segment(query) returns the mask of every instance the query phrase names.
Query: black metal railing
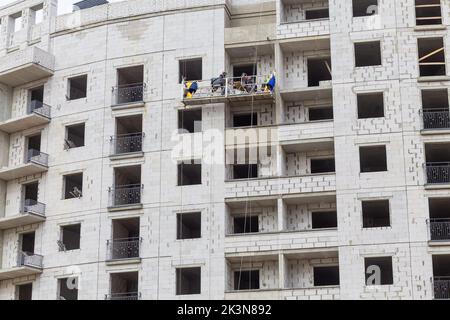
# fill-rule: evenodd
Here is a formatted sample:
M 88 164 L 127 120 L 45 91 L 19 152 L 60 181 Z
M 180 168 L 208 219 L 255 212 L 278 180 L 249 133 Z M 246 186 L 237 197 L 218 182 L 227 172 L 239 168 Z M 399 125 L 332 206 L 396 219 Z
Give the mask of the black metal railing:
M 23 212 L 25 213 L 29 213 L 45 216 L 45 208 L 46 208 L 45 204 L 44 204 L 32 199 L 27 199 L 24 201 L 23 208 Z
M 47 154 L 35 149 L 30 149 L 27 151 L 26 158 L 26 163 L 30 163 L 31 162 L 39 164 L 44 166 L 48 166 L 48 154 Z
M 143 102 L 144 99 L 145 83 L 137 83 L 131 84 L 120 85 L 112 88 L 113 98 L 112 105 L 118 105 L 131 103 L 138 102 Z
M 434 291 L 434 299 L 443 299 L 447 300 L 450 299 L 450 277 L 434 277 L 433 281 Z
M 112 147 L 112 154 L 117 155 L 138 152 L 142 152 L 142 145 L 145 134 L 141 132 L 139 133 L 134 133 L 128 134 L 118 135 L 114 137 L 111 137 Z
M 438 163 L 427 163 L 426 165 L 427 183 L 430 184 L 445 184 L 450 183 L 450 162 L 442 162 Z
M 43 266 L 43 256 L 41 255 L 36 254 L 28 252 L 19 251 L 18 256 L 18 265 L 19 267 L 24 266 L 26 266 L 38 268 L 42 268 Z
M 123 206 L 137 204 L 141 204 L 141 197 L 143 185 L 137 184 L 128 185 L 118 186 L 114 189 L 110 189 L 110 206 Z
M 428 220 L 428 221 L 430 233 L 430 240 L 433 241 L 449 241 L 450 239 L 450 218 L 436 218 Z
M 423 119 L 424 129 L 450 129 L 450 113 L 449 109 L 424 109 L 422 113 L 423 115 Z
M 48 105 L 43 103 L 43 102 L 36 100 L 32 100 L 28 106 L 27 110 L 27 114 L 35 113 L 45 117 L 50 118 L 51 114 L 51 107 Z
M 139 292 L 128 292 L 126 293 L 112 293 L 105 296 L 105 299 L 108 300 L 140 300 L 141 298 L 141 293 Z
M 141 238 L 137 237 L 129 238 L 107 240 L 107 251 L 108 253 L 107 260 L 118 260 L 136 258 L 140 258 L 140 248 Z

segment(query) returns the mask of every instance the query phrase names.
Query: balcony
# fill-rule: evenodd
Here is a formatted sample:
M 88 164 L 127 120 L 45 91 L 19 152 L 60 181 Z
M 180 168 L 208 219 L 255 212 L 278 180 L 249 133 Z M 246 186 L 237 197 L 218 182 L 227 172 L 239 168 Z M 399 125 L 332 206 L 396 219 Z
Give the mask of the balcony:
M 37 47 L 29 47 L 24 50 L 19 50 L 9 54 L 2 58 L 0 64 L 0 82 L 12 87 L 23 85 L 23 84 L 41 79 L 51 76 L 54 72 L 54 56 L 50 53 L 43 50 Z
M 8 133 L 12 133 L 24 130 L 33 127 L 46 124 L 50 122 L 51 116 L 51 107 L 39 101 L 32 101 L 28 106 L 26 115 L 16 118 L 8 120 L 0 124 L 0 130 Z
M 273 92 L 269 89 L 268 82 L 268 77 L 256 76 L 250 76 L 246 83 L 243 82 L 241 77 L 233 78 L 233 77 L 218 79 L 213 84 L 211 80 L 206 80 L 194 81 L 190 83 L 196 83 L 198 88 L 195 92 L 189 93 L 187 87 L 187 82 L 183 82 L 183 95 L 182 100 L 184 104 L 189 106 L 207 104 L 233 102 L 264 101 L 273 101 L 274 99 Z
M 434 163 L 427 163 L 426 166 L 427 183 L 430 185 L 445 185 L 450 184 L 450 162 L 438 162 Z
M 336 192 L 336 174 L 318 174 L 316 175 L 311 175 L 287 177 L 272 177 L 241 180 L 227 181 L 225 187 L 225 198 L 254 197 L 280 196 L 280 195 L 305 193 L 309 194 L 314 193 L 319 193 Z
M 434 299 L 439 300 L 449 300 L 450 298 L 450 277 L 434 277 L 433 279 L 434 295 Z
M 142 147 L 143 141 L 145 134 L 141 132 L 137 133 L 125 134 L 117 135 L 111 138 L 111 142 L 112 148 L 110 157 L 115 158 L 121 158 L 126 156 L 137 155 L 135 154 L 143 155 L 143 151 Z
M 107 210 L 114 211 L 127 210 L 141 208 L 142 206 L 141 198 L 143 187 L 143 185 L 137 184 L 133 184 L 131 185 L 125 185 L 119 186 L 109 191 L 110 195 L 110 204 Z
M 430 241 L 445 242 L 450 242 L 450 218 L 437 218 L 433 219 L 429 219 L 428 222 L 430 234 Z
M 109 294 L 105 296 L 105 300 L 112 300 L 127 301 L 140 300 L 141 298 L 141 293 L 139 292 L 129 292 L 127 293 L 119 293 Z
M 17 266 L 12 268 L 6 269 L 0 269 L 0 280 L 5 280 L 34 275 L 42 273 L 43 263 L 43 256 L 35 254 L 25 253 L 27 252 L 19 252 Z
M 445 130 L 450 130 L 450 114 L 449 109 L 427 109 L 422 111 L 423 118 L 423 122 L 424 130 L 430 130 L 434 131 Z
M 35 201 L 36 200 L 27 199 L 24 203 L 23 208 L 20 214 L 8 217 L 0 218 L 0 230 L 2 230 L 14 228 L 35 223 L 39 223 L 45 221 L 45 204 Z
M 279 130 L 278 134 L 279 140 L 281 144 L 288 144 L 299 143 L 304 144 L 309 142 L 313 143 L 316 148 L 318 143 L 329 145 L 329 144 L 333 145 L 334 137 L 334 124 L 333 120 L 326 120 L 324 121 L 315 121 L 282 125 L 277 129 Z
M 48 154 L 42 152 L 34 149 L 30 149 L 27 153 L 25 163 L 21 165 L 13 167 L 8 167 L 0 169 L 0 179 L 7 181 L 23 177 L 40 173 L 48 171 Z
M 119 109 L 133 107 L 140 107 L 144 106 L 144 92 L 146 87 L 145 83 L 136 83 L 132 84 L 126 84 L 117 86 L 112 88 L 112 95 L 113 93 L 112 102 L 112 109 Z
M 133 261 L 140 262 L 140 244 L 143 240 L 139 237 L 132 237 L 130 238 L 120 238 L 107 241 L 107 254 L 108 252 L 107 261 L 109 263 L 114 263 L 114 262 L 127 260 L 128 262 Z

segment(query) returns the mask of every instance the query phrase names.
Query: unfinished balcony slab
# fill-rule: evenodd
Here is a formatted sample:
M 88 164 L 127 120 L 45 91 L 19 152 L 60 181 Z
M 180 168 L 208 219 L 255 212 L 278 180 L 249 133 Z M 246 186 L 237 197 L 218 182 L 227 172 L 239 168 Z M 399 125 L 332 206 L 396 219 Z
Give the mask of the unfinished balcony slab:
M 0 281 L 5 280 L 15 279 L 15 278 L 31 276 L 41 274 L 42 272 L 42 268 L 29 266 L 18 266 L 20 267 L 15 267 L 7 269 L 1 269 L 0 272 Z
M 278 136 L 280 143 L 285 145 L 292 144 L 301 143 L 305 144 L 309 142 L 314 144 L 323 142 L 327 148 L 331 146 L 331 148 L 333 147 L 334 133 L 334 121 L 325 121 L 308 122 L 292 124 L 287 124 L 279 126 L 278 131 Z
M 25 213 L 7 217 L 0 218 L 0 230 L 4 230 L 32 224 L 44 222 L 46 218 L 44 215 L 33 213 L 29 212 L 31 213 Z
M 264 233 L 259 233 L 232 235 L 227 235 L 225 239 L 225 254 L 233 254 L 237 253 L 242 254 L 252 254 L 258 252 L 270 252 L 282 250 L 302 249 L 302 250 L 322 248 L 336 248 L 338 245 L 338 233 L 337 229 L 328 229 L 324 230 L 315 230 L 291 231 Z
M 287 289 L 277 289 L 255 290 L 229 291 L 225 292 L 225 300 L 319 300 L 340 300 L 340 286 L 328 286 L 326 287 L 313 287 L 309 288 Z
M 50 121 L 50 117 L 34 112 L 32 113 L 21 117 L 8 120 L 4 122 L 0 123 L 0 131 L 11 133 L 17 132 L 31 128 L 37 126 L 48 124 Z
M 225 198 L 229 199 L 246 197 L 251 198 L 258 197 L 292 195 L 305 194 L 309 195 L 327 193 L 336 191 L 336 174 L 319 174 L 317 175 L 309 175 L 293 177 L 274 177 L 240 180 L 227 181 L 225 184 Z
M 29 48 L 11 53 L 2 58 L 0 65 L 0 82 L 6 85 L 13 87 L 19 86 L 30 82 L 46 78 L 53 75 L 54 71 L 54 56 L 50 53 L 43 50 L 37 47 L 29 47 Z
M 34 162 L 33 161 L 28 163 L 13 167 L 8 167 L 0 169 L 0 180 L 8 181 L 23 177 L 41 173 L 48 171 L 48 166 L 46 165 Z
M 332 85 L 330 84 L 314 87 L 293 88 L 289 89 L 281 90 L 280 95 L 284 101 L 294 101 L 317 100 L 321 100 L 332 99 Z

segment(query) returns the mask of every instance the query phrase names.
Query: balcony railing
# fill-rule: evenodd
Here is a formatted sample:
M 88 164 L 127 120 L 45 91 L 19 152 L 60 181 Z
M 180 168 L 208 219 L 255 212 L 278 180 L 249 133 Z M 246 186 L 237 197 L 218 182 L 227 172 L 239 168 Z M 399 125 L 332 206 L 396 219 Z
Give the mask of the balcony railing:
M 111 137 L 112 149 L 112 155 L 118 155 L 130 153 L 141 152 L 142 150 L 142 145 L 145 134 L 141 132 L 137 133 L 118 135 L 114 137 Z
M 222 97 L 230 97 L 249 96 L 256 95 L 271 94 L 273 89 L 268 86 L 268 77 L 256 76 L 247 76 L 249 77 L 220 78 L 208 80 L 190 81 L 183 81 L 183 100 L 191 100 L 207 98 Z M 197 89 L 189 91 L 190 89 L 195 82 Z
M 44 204 L 32 199 L 27 199 L 24 201 L 23 208 L 23 212 L 26 213 L 31 213 L 43 216 L 45 216 L 45 204 Z
M 139 292 L 129 292 L 127 293 L 112 293 L 105 296 L 105 299 L 108 300 L 140 300 L 141 297 L 141 293 Z
M 136 204 L 141 204 L 141 197 L 143 185 L 137 184 L 133 184 L 129 185 L 118 186 L 114 189 L 110 189 L 110 206 L 114 207 L 119 206 L 124 206 Z
M 107 251 L 108 253 L 107 260 L 120 260 L 125 259 L 140 258 L 140 248 L 141 238 L 137 237 L 132 238 L 128 238 L 108 240 L 107 243 Z
M 450 277 L 435 277 L 433 282 L 434 288 L 434 299 L 439 299 L 446 300 L 450 299 Z
M 27 114 L 29 114 L 34 113 L 45 117 L 50 118 L 51 114 L 51 107 L 48 105 L 43 103 L 43 102 L 36 100 L 32 100 L 34 101 L 31 101 L 27 108 Z
M 426 168 L 427 180 L 428 184 L 446 184 L 450 183 L 450 162 L 444 162 L 440 163 L 427 163 Z
M 47 166 L 48 166 L 48 154 L 47 154 L 35 149 L 30 149 L 27 151 L 26 158 L 26 163 L 28 163 L 32 162 L 40 165 Z
M 37 268 L 42 268 L 43 266 L 43 256 L 32 253 L 20 251 L 18 255 L 18 267 L 25 266 Z
M 112 104 L 114 105 L 131 104 L 129 103 L 143 102 L 144 91 L 146 86 L 145 83 L 137 83 L 133 84 L 120 85 L 112 88 L 113 98 Z
M 422 113 L 423 113 L 423 119 L 424 129 L 430 130 L 435 129 L 450 129 L 450 113 L 449 109 L 424 109 Z

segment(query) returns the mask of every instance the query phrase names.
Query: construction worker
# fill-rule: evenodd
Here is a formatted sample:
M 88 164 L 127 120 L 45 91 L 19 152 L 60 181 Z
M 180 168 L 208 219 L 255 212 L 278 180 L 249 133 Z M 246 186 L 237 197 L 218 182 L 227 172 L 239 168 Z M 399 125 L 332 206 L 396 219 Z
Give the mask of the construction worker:
M 267 92 L 271 91 L 269 92 L 273 93 L 276 83 L 276 76 L 274 71 L 269 77 L 266 83 L 265 84 L 265 91 Z
M 198 83 L 195 81 L 188 81 L 186 82 L 185 83 L 185 97 L 190 99 L 191 98 L 192 98 L 194 94 L 195 94 L 198 89 Z
M 221 88 L 221 94 L 223 95 L 225 94 L 225 90 L 226 78 L 227 74 L 226 72 L 222 72 L 219 76 L 220 77 L 211 79 L 212 92 L 216 92 L 217 90 L 217 89 Z

